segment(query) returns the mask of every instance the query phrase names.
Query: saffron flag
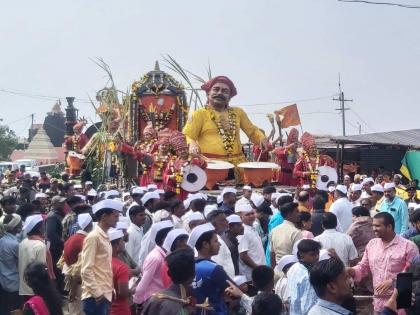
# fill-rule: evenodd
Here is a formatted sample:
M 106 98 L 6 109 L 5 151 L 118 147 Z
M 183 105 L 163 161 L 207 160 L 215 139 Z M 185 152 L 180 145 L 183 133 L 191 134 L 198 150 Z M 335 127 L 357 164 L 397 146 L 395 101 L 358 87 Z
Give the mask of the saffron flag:
M 281 124 L 281 128 L 287 128 L 292 126 L 301 125 L 298 109 L 296 104 L 293 104 L 288 106 L 284 107 L 279 110 L 274 112 L 276 116 L 280 118 Z
M 407 151 L 403 158 L 401 162 L 402 164 L 400 170 L 403 175 L 411 181 L 411 180 L 416 179 L 420 179 L 420 151 L 412 150 L 414 151 Z

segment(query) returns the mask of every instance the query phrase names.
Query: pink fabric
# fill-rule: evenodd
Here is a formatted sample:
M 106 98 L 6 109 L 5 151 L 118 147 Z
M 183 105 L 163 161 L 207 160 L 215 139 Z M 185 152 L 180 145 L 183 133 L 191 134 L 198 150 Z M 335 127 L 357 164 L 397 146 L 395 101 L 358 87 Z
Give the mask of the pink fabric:
M 413 257 L 419 254 L 417 246 L 413 243 L 405 239 L 398 235 L 393 239 L 386 247 L 380 238 L 373 238 L 367 245 L 362 260 L 354 267 L 355 273 L 354 281 L 360 282 L 363 277 L 367 276 L 370 272 L 372 275 L 374 291 L 374 298 L 373 303 L 375 311 L 381 311 L 392 293 L 392 288 L 382 296 L 378 296 L 375 288 L 380 284 L 386 280 L 392 279 L 396 279 L 397 274 L 403 271 L 410 263 Z
M 26 302 L 25 304 L 28 304 L 34 313 L 36 315 L 50 315 L 49 311 L 41 296 L 35 295 Z
M 302 231 L 303 239 L 314 239 L 314 236 L 312 232 L 310 231 L 304 230 Z
M 166 253 L 161 247 L 156 246 L 147 256 L 143 264 L 143 274 L 141 279 L 137 286 L 136 291 L 133 298 L 134 303 L 141 304 L 145 302 L 151 295 L 160 291 L 167 288 L 171 283 L 167 281 L 167 268 L 165 260 Z

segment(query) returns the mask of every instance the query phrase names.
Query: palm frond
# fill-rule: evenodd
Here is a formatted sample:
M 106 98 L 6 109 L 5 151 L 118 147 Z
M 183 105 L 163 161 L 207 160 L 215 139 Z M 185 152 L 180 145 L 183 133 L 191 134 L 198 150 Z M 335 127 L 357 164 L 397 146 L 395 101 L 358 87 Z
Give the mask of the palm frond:
M 181 66 L 179 64 L 173 57 L 168 54 L 169 55 L 163 56 L 163 58 L 166 63 L 167 67 L 182 77 L 190 88 L 192 92 L 196 97 L 196 99 L 200 104 L 200 106 L 203 106 L 203 103 L 201 99 L 197 89 L 195 88 L 188 75 L 187 72 L 197 80 L 201 82 L 205 81 L 198 76 L 197 76 L 186 70 Z

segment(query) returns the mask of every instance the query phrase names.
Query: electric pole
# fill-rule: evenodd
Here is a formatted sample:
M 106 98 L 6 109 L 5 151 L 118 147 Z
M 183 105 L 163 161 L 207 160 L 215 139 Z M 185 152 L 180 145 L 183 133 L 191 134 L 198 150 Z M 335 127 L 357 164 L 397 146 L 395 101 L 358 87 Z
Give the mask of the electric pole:
M 345 100 L 344 93 L 341 89 L 341 78 L 339 73 L 339 98 L 333 98 L 334 101 L 339 101 L 340 103 L 340 108 L 338 108 L 335 110 L 341 111 L 342 121 L 342 132 L 344 137 L 346 134 L 345 121 L 346 123 L 345 116 L 345 111 L 350 109 L 351 108 L 346 108 L 345 105 L 346 102 L 351 102 L 354 100 L 346 99 Z

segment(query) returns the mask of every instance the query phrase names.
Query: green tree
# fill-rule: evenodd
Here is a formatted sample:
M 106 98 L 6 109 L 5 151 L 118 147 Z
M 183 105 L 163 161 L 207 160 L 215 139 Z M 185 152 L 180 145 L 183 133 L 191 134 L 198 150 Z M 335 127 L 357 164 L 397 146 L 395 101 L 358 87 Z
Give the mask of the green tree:
M 18 143 L 18 139 L 13 130 L 9 129 L 9 127 L 5 125 L 0 125 L 0 160 L 8 160 L 10 156 L 10 155 L 13 151 Z

